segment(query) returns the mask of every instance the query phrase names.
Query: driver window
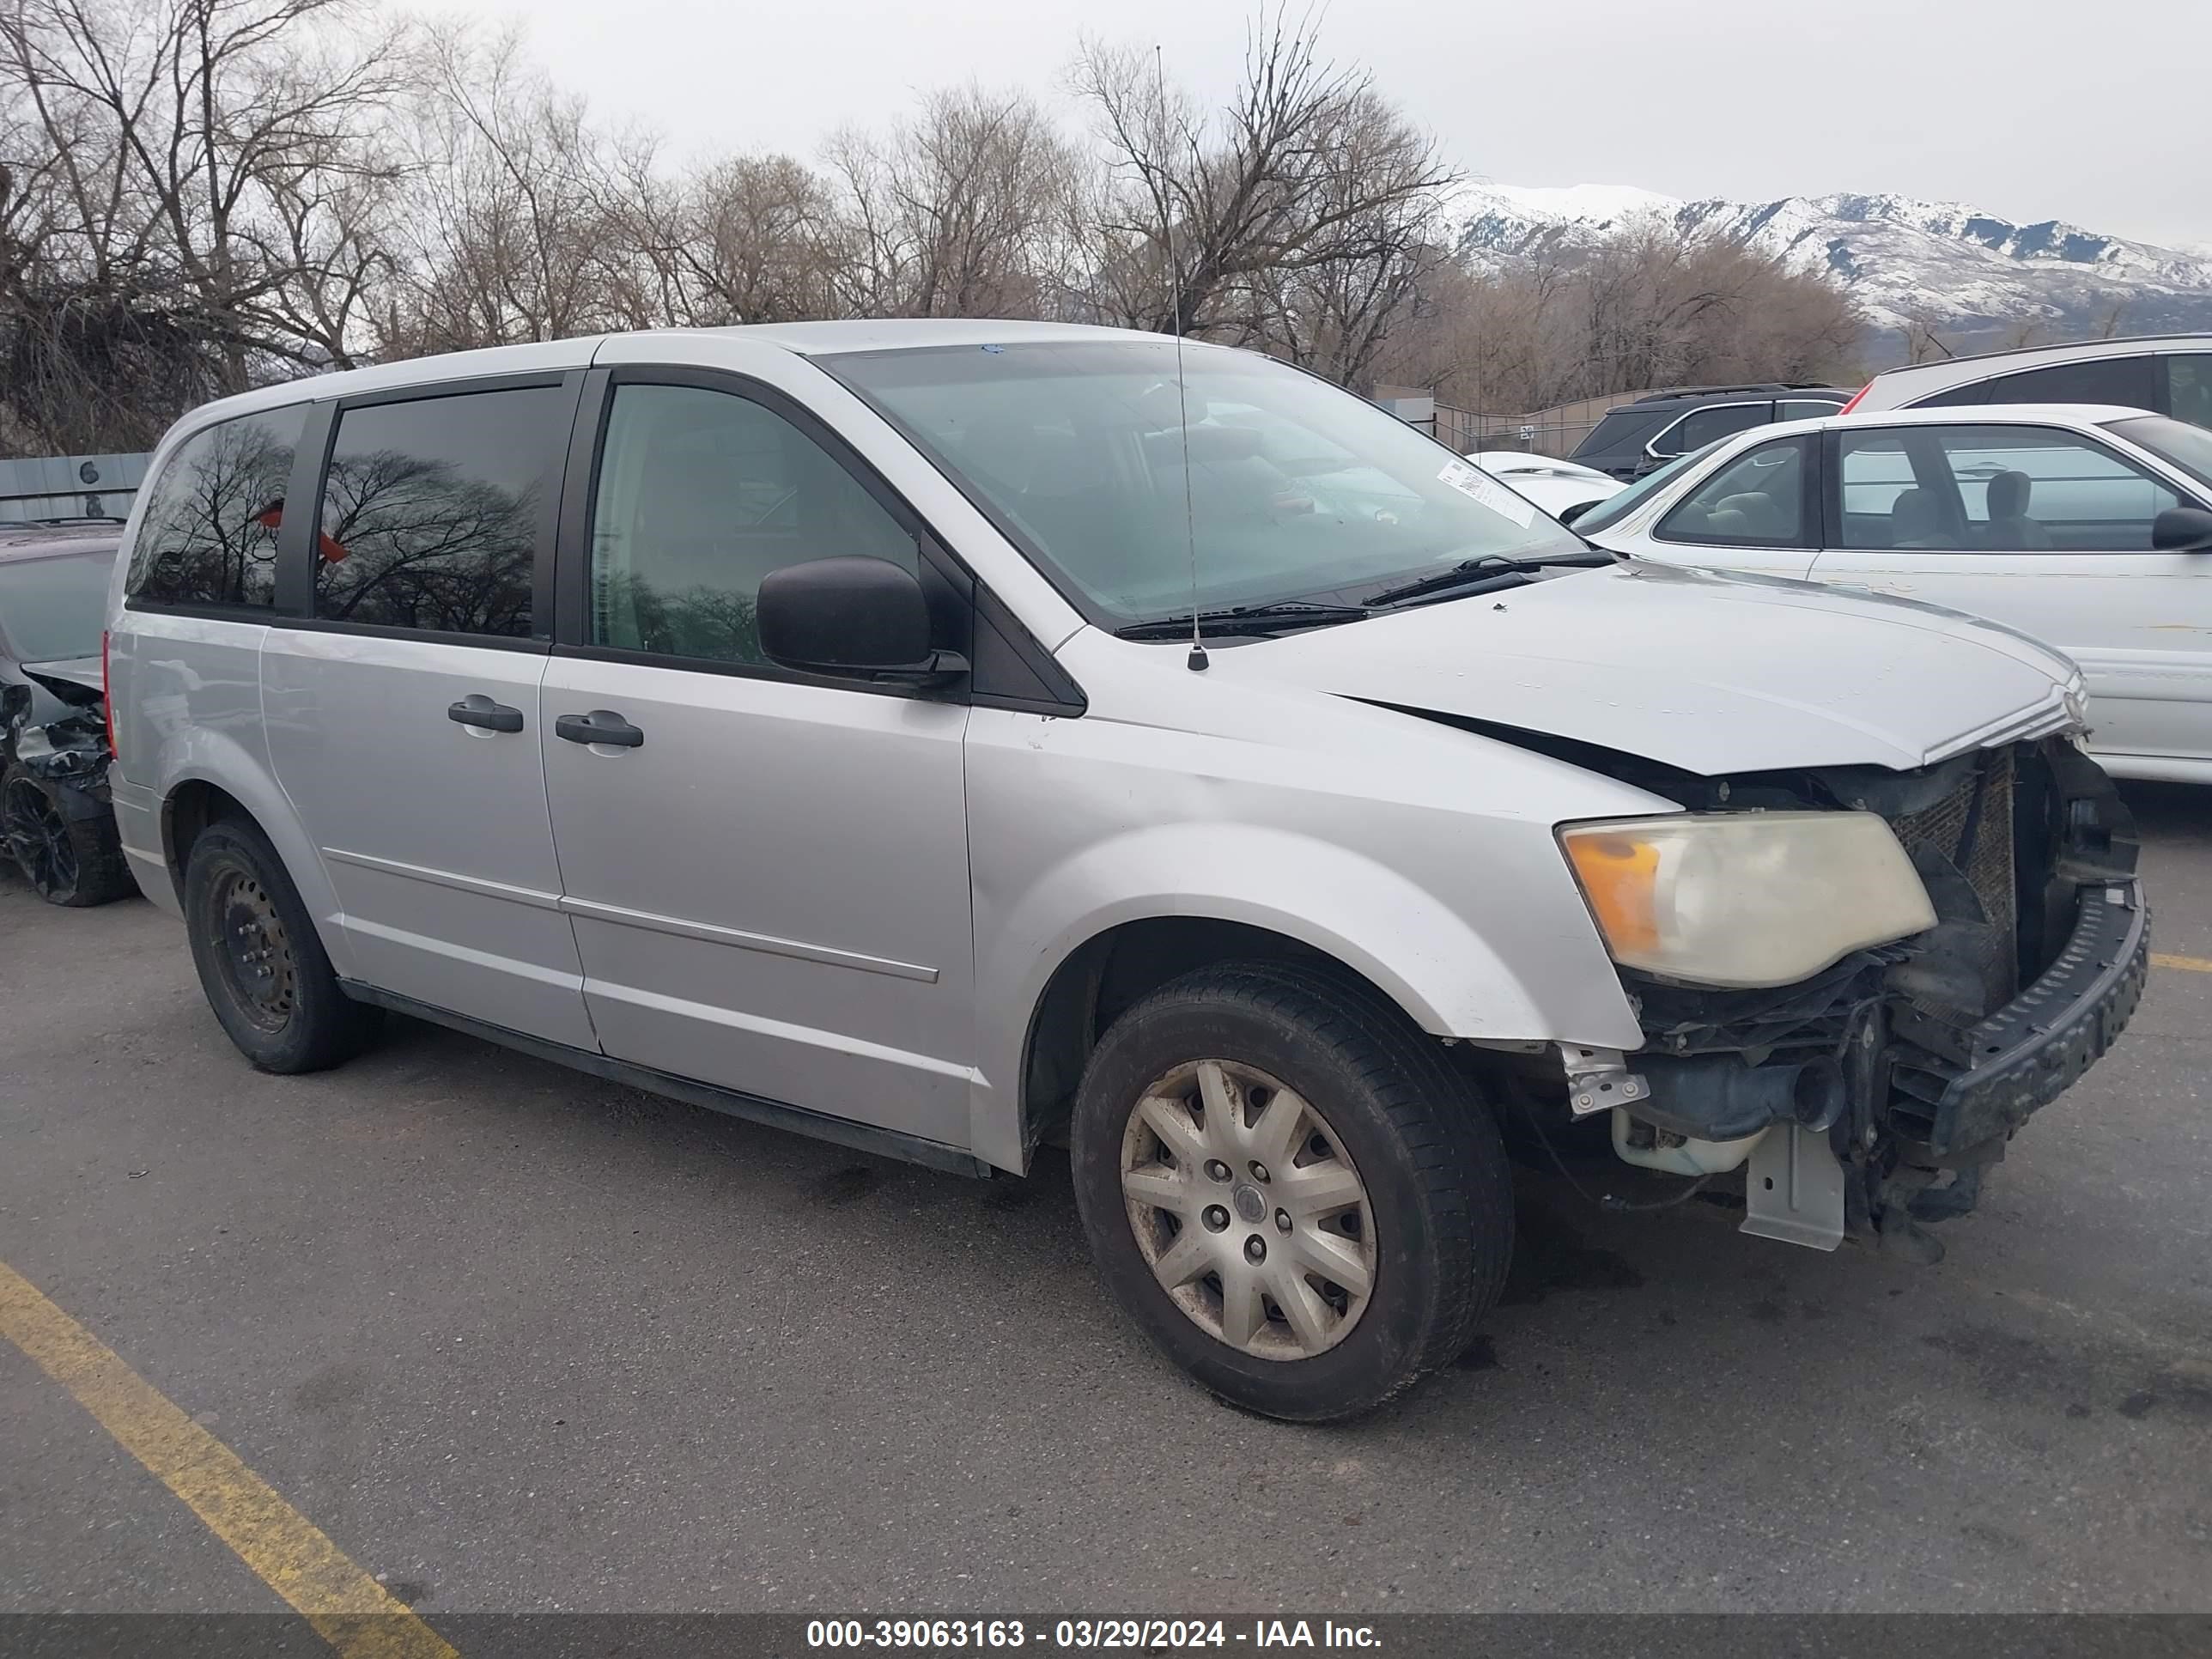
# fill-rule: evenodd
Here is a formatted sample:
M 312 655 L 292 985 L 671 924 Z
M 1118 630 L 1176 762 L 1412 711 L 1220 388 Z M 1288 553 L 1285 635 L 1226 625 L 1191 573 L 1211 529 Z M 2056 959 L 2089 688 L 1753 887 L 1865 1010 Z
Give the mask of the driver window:
M 627 384 L 615 388 L 601 454 L 591 542 L 591 644 L 680 658 L 763 665 L 755 623 L 755 601 L 762 578 L 786 566 L 831 556 L 873 556 L 917 569 L 915 542 L 847 471 L 803 432 L 763 405 L 732 393 L 691 386 Z
M 1778 440 L 1756 447 L 1723 465 L 1676 506 L 1654 532 L 1658 540 L 1778 549 L 1806 549 L 1814 545 L 1807 528 L 1805 489 L 1812 439 L 1802 436 Z

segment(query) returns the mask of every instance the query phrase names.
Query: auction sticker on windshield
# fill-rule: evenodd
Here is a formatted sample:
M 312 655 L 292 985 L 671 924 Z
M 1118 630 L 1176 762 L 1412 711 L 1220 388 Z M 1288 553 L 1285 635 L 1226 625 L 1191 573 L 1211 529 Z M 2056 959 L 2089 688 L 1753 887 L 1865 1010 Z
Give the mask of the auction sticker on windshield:
M 1510 489 L 1495 482 L 1479 470 L 1461 461 L 1448 462 L 1437 475 L 1438 479 L 1524 529 L 1531 525 L 1536 510 L 1534 505 Z

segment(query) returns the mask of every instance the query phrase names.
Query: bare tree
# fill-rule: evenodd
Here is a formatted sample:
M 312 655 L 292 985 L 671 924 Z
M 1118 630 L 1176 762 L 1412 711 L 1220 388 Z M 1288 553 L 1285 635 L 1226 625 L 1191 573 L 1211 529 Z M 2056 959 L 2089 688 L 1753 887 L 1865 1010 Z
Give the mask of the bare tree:
M 1364 72 L 1323 58 L 1311 17 L 1263 11 L 1250 31 L 1240 84 L 1218 111 L 1164 82 L 1150 53 L 1085 43 L 1069 73 L 1091 146 L 1072 144 L 1036 100 L 970 85 L 927 94 L 908 120 L 836 136 L 817 167 L 783 154 L 737 155 L 670 169 L 648 134 L 608 127 L 529 61 L 517 35 L 422 30 L 374 9 L 380 0 L 4 0 L 0 30 L 0 446 L 59 450 L 146 447 L 174 415 L 201 398 L 318 367 L 616 329 L 855 315 L 1062 317 L 1193 333 L 1262 349 L 1351 386 L 1409 382 L 1500 412 L 1680 379 L 1833 375 L 1856 355 L 1860 321 L 1842 290 L 1738 248 L 1659 225 L 1637 227 L 1595 250 L 1552 245 L 1504 270 L 1473 270 L 1452 258 L 1445 209 L 1455 173 Z
M 836 208 L 830 183 L 790 156 L 737 156 L 707 164 L 668 187 L 649 183 L 634 199 L 635 235 L 659 284 L 660 307 L 675 323 L 706 326 L 795 320 L 833 315 L 840 309 L 835 272 Z
M 376 137 L 383 112 L 410 78 L 412 32 L 404 23 L 376 23 L 352 0 L 15 0 L 0 15 L 0 82 L 6 82 L 11 139 L 41 143 L 52 159 L 37 168 L 48 202 L 60 215 L 45 230 L 47 273 L 130 313 L 143 335 L 167 331 L 198 347 L 216 390 L 239 390 L 289 365 L 307 367 L 344 355 L 365 283 L 374 274 L 357 216 L 394 169 Z
M 1425 278 L 1423 306 L 1388 344 L 1378 367 L 1392 381 L 1434 386 L 1447 400 L 1492 415 L 1538 410 L 1574 400 L 1673 384 L 1744 380 L 1818 380 L 1854 374 L 1864 325 L 1850 295 L 1817 275 L 1789 271 L 1767 257 L 1733 244 L 1647 223 L 1589 250 L 1545 249 L 1517 268 L 1480 272 L 1453 268 Z
M 379 319 L 383 349 L 400 354 L 550 339 L 652 322 L 653 284 L 633 234 L 636 185 L 653 171 L 650 140 L 608 135 L 591 124 L 584 100 L 562 94 L 524 56 L 519 34 L 510 32 L 483 43 L 465 28 L 445 32 L 433 42 L 429 76 L 413 106 L 410 198 L 407 204 L 406 282 Z
M 1382 100 L 1365 71 L 1340 68 L 1321 57 L 1310 18 L 1293 25 L 1280 13 L 1259 18 L 1249 40 L 1243 79 L 1228 108 L 1209 123 L 1188 98 L 1163 87 L 1153 58 L 1135 50 L 1085 43 L 1071 73 L 1075 93 L 1091 109 L 1109 179 L 1093 198 L 1091 307 L 1103 321 L 1290 347 L 1302 338 L 1322 363 L 1346 374 L 1344 342 L 1361 339 L 1404 301 L 1444 191 L 1457 179 L 1428 139 Z
M 1074 185 L 1075 156 L 1041 107 L 1024 94 L 988 92 L 973 85 L 925 97 L 920 113 L 879 140 L 850 130 L 832 141 L 829 159 L 842 195 L 833 251 L 842 305 L 856 313 L 886 315 L 1035 317 L 1046 313 L 1059 287 L 1068 198 Z

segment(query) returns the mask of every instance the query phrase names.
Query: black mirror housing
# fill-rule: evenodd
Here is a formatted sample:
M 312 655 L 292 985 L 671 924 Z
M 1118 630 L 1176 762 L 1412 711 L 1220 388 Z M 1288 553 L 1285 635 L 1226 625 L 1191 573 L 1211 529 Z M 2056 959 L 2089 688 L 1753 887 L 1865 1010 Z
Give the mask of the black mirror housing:
M 2192 506 L 2178 506 L 2160 513 L 2153 522 L 2150 547 L 2154 550 L 2188 552 L 2212 551 L 2212 511 Z
M 959 653 L 934 648 L 927 600 L 915 574 L 885 560 L 866 557 L 832 557 L 786 567 L 765 575 L 758 590 L 756 622 L 761 648 L 769 659 L 786 668 L 825 676 L 922 684 L 941 684 L 967 671 Z

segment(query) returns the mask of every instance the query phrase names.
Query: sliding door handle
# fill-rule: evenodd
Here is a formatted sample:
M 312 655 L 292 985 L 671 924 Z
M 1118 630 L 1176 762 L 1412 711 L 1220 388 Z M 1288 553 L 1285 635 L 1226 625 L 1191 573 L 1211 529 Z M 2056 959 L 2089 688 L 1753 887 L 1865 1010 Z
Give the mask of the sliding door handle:
M 583 744 L 606 744 L 631 748 L 642 746 L 646 735 L 618 713 L 600 708 L 586 714 L 563 714 L 556 719 L 556 735 L 565 740 Z

